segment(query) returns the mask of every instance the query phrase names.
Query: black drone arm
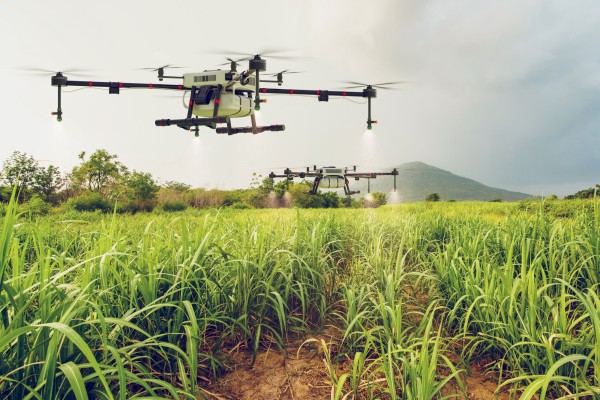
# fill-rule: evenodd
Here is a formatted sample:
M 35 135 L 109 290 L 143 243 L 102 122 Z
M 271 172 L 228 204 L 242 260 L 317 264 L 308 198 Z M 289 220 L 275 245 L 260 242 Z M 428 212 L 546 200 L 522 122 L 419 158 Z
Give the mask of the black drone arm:
M 121 88 L 159 89 L 178 90 L 190 90 L 181 85 L 162 84 L 144 83 L 118 82 L 90 81 L 78 81 L 68 80 L 68 78 L 59 72 L 51 78 L 51 85 L 57 87 L 58 91 L 58 104 L 57 111 L 52 113 L 52 114 L 57 116 L 57 121 L 62 121 L 61 92 L 62 87 L 70 86 L 75 87 L 86 87 L 109 88 L 109 94 L 119 94 Z
M 270 178 L 287 178 L 291 180 L 291 179 L 298 178 L 304 179 L 305 178 L 314 178 L 318 177 L 322 179 L 323 175 L 322 173 L 314 172 L 296 172 L 288 170 L 285 170 L 283 174 L 276 174 L 272 172 L 269 175 Z
M 369 193 L 370 191 L 370 179 L 374 179 L 378 176 L 394 176 L 394 191 L 398 190 L 397 189 L 397 180 L 396 178 L 398 174 L 398 171 L 395 167 L 392 171 L 388 172 L 380 172 L 364 173 L 360 173 L 348 172 L 344 174 L 347 177 L 351 177 L 356 180 L 363 179 L 369 179 Z
M 109 94 L 119 94 L 119 89 L 124 88 L 156 89 L 182 90 L 191 90 L 181 85 L 167 84 L 145 83 L 117 82 L 89 81 L 80 81 L 66 80 L 59 85 L 62 86 L 90 87 L 109 88 Z M 53 83 L 53 86 L 59 86 L 58 84 Z
M 377 123 L 377 120 L 372 120 L 371 113 L 371 99 L 377 97 L 377 90 L 371 86 L 368 86 L 360 92 L 356 91 L 344 91 L 317 90 L 295 89 L 265 88 L 260 88 L 258 92 L 266 94 L 277 94 L 300 95 L 306 95 L 317 96 L 319 101 L 327 102 L 330 96 L 341 97 L 360 97 L 367 98 L 368 104 L 368 110 L 367 129 L 372 129 L 372 124 Z

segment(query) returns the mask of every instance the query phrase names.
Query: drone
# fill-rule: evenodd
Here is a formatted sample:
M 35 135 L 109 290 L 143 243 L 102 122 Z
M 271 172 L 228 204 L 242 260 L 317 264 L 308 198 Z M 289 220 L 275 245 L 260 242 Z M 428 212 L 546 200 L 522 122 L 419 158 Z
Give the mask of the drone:
M 349 178 L 353 178 L 358 181 L 360 178 L 368 180 L 368 193 L 370 193 L 370 180 L 382 176 L 390 175 L 394 177 L 394 191 L 397 191 L 396 178 L 399 171 L 395 168 L 389 172 L 356 172 L 356 165 L 351 168 L 338 168 L 331 166 L 318 168 L 316 165 L 311 168 L 306 166 L 306 171 L 299 172 L 293 171 L 287 167 L 282 174 L 277 174 L 272 171 L 269 175 L 270 179 L 281 178 L 285 178 L 291 181 L 295 178 L 314 178 L 313 184 L 309 193 L 315 195 L 319 188 L 326 189 L 338 189 L 343 187 L 345 195 L 349 196 L 360 193 L 360 191 L 351 191 L 349 185 Z
M 182 81 L 178 84 L 89 81 L 70 80 L 63 72 L 57 72 L 51 79 L 51 85 L 58 88 L 58 109 L 53 113 L 59 122 L 62 121 L 63 113 L 61 102 L 61 88 L 74 87 L 108 88 L 108 94 L 120 94 L 121 89 L 136 89 L 165 90 L 183 93 L 189 92 L 190 96 L 186 106 L 188 115 L 180 119 L 155 119 L 155 126 L 175 126 L 194 132 L 197 137 L 199 128 L 203 126 L 216 130 L 217 134 L 260 133 L 266 131 L 285 131 L 285 125 L 258 126 L 256 122 L 255 111 L 259 111 L 266 99 L 261 99 L 261 94 L 279 94 L 316 96 L 319 102 L 327 102 L 330 97 L 359 97 L 366 98 L 368 103 L 367 129 L 372 129 L 372 125 L 378 122 L 371 117 L 371 100 L 377 96 L 377 88 L 387 89 L 386 85 L 400 83 L 396 82 L 377 84 L 364 84 L 356 82 L 347 82 L 356 85 L 347 89 L 363 87 L 362 91 L 316 90 L 272 88 L 261 87 L 260 82 L 276 83 L 281 87 L 284 74 L 296 72 L 286 70 L 273 74 L 276 80 L 260 80 L 261 75 L 267 70 L 267 62 L 263 57 L 267 53 L 250 55 L 238 60 L 227 58 L 230 70 L 206 70 L 202 72 L 185 73 L 180 76 L 165 75 L 166 70 L 172 68 L 182 68 L 166 65 L 156 68 L 142 68 L 156 71 L 161 82 L 165 79 L 177 79 Z M 242 127 L 233 127 L 231 123 L 232 118 L 250 117 L 252 126 Z M 238 73 L 237 66 L 240 61 L 248 61 L 248 69 Z

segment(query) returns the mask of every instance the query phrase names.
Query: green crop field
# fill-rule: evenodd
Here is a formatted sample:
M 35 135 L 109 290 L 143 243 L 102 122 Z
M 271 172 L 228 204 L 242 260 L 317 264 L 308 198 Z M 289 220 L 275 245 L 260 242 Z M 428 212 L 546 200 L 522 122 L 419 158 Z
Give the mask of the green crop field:
M 473 369 L 482 367 L 501 398 L 546 399 L 600 398 L 600 208 L 597 200 L 585 202 L 558 202 L 560 213 L 554 213 L 542 204 L 531 206 L 501 203 L 424 203 L 368 209 L 312 210 L 216 210 L 124 215 L 73 213 L 31 219 L 8 206 L 1 220 L 0 243 L 0 399 L 105 399 L 156 398 L 187 399 L 214 398 L 208 383 L 226 375 L 230 365 L 229 353 L 234 348 L 255 356 L 268 347 L 285 353 L 289 340 L 301 340 L 318 349 L 334 399 L 412 399 L 471 398 Z M 331 340 L 315 339 L 325 329 L 335 332 Z

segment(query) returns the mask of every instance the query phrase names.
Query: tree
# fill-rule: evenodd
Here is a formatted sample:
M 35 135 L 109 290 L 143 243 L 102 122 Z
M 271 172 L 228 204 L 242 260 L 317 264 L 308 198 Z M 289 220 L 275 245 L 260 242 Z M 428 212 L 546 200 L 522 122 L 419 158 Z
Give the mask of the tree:
M 323 207 L 328 208 L 338 208 L 340 204 L 340 200 L 338 194 L 335 192 L 331 191 L 322 194 L 318 193 L 322 196 L 323 200 Z
M 45 202 L 55 203 L 57 202 L 56 195 L 57 191 L 64 185 L 64 179 L 58 168 L 50 164 L 47 168 L 39 167 L 37 174 L 34 176 L 33 189 Z
M 365 206 L 368 207 L 372 207 L 374 208 L 387 204 L 387 196 L 385 193 L 379 192 L 374 192 L 370 194 L 365 198 Z
M 134 170 L 133 172 L 127 176 L 125 181 L 127 188 L 126 195 L 129 201 L 129 211 L 134 212 L 141 211 L 139 210 L 151 211 L 156 204 L 157 194 L 160 188 L 153 179 L 150 173 L 139 172 Z
M 23 201 L 28 194 L 27 192 L 35 182 L 35 177 L 39 170 L 38 162 L 33 157 L 19 151 L 15 151 L 3 164 L 2 173 L 2 183 L 8 186 L 12 187 L 16 185 L 19 192 L 19 201 Z
M 273 186 L 273 190 L 278 199 L 281 199 L 285 194 L 288 190 L 291 181 L 287 179 L 285 179 L 278 182 Z
M 85 157 L 85 152 L 80 153 L 79 158 L 82 160 L 82 164 L 73 168 L 70 176 L 73 184 L 80 189 L 84 189 L 106 195 L 108 190 L 121 182 L 122 178 L 127 176 L 127 168 L 117 160 L 118 156 L 113 154 L 109 154 L 105 149 L 99 149 L 92 154 L 86 162 Z
M 437 193 L 432 193 L 428 195 L 427 194 L 425 201 L 428 202 L 439 202 L 440 200 L 440 195 Z
M 591 187 L 587 189 L 581 190 L 576 193 L 572 195 L 565 196 L 564 199 L 568 200 L 579 199 L 586 199 L 593 198 L 600 195 L 600 184 L 596 184 L 596 187 L 594 188 Z
M 191 185 L 175 181 L 167 181 L 163 186 L 163 188 L 179 193 L 184 193 L 190 189 Z
M 311 195 L 309 192 L 311 188 L 306 182 L 299 183 L 290 185 L 289 190 L 288 190 L 292 197 L 292 202 L 293 206 L 301 208 L 318 208 L 323 207 L 324 201 L 322 195 Z
M 156 200 L 156 195 L 160 188 L 153 179 L 151 174 L 137 171 L 134 170 L 126 179 L 126 184 L 129 189 L 128 197 L 132 200 L 152 201 Z

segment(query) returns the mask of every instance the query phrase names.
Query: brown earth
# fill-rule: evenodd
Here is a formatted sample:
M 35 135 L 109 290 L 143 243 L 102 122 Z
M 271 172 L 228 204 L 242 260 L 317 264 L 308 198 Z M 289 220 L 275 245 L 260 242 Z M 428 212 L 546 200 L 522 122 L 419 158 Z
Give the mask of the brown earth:
M 209 392 L 216 394 L 214 399 L 241 400 L 270 400 L 329 399 L 331 390 L 326 367 L 319 349 L 309 345 L 301 346 L 304 341 L 296 341 L 288 343 L 287 357 L 277 347 L 260 351 L 253 365 L 251 365 L 252 355 L 240 352 L 231 354 L 231 358 L 234 365 L 233 370 L 219 379 L 215 384 L 208 388 Z
M 210 393 L 209 398 L 217 400 L 298 400 L 331 399 L 332 393 L 328 371 L 324 360 L 322 347 L 315 342 L 306 342 L 306 338 L 301 340 L 289 341 L 286 356 L 276 347 L 260 351 L 253 366 L 251 354 L 235 349 L 230 354 L 230 364 L 232 371 L 224 375 L 216 382 L 210 385 L 205 393 Z M 472 364 L 468 374 L 463 374 L 463 379 L 467 387 L 467 398 L 460 397 L 456 399 L 469 400 L 508 400 L 509 396 L 502 392 L 498 397 L 494 397 L 494 392 L 497 387 L 497 378 L 485 372 L 485 365 Z M 313 339 L 331 342 L 332 336 L 324 335 L 314 335 Z M 337 371 L 339 375 L 346 371 Z

